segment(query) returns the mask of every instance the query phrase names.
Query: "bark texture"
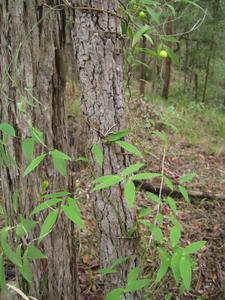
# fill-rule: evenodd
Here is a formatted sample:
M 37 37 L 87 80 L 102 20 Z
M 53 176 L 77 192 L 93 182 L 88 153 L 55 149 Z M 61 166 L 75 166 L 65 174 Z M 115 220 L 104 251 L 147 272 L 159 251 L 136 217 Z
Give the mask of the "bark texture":
M 29 127 L 26 122 L 29 118 L 34 126 L 44 133 L 45 143 L 49 146 L 65 152 L 68 151 L 67 142 L 66 121 L 64 97 L 65 79 L 66 72 L 64 63 L 65 35 L 65 10 L 53 11 L 48 5 L 55 6 L 58 1 L 46 1 L 47 6 L 40 0 L 20 0 L 14 1 L 2 0 L 0 4 L 0 39 L 1 44 L 0 51 L 1 82 L 0 107 L 0 122 L 7 122 L 14 126 L 17 137 L 8 146 L 19 167 L 19 170 L 1 168 L 1 174 L 4 206 L 9 217 L 10 226 L 14 226 L 18 221 L 20 213 L 27 219 L 32 209 L 38 204 L 38 196 L 41 191 L 41 185 L 44 180 L 49 180 L 49 191 L 68 190 L 68 180 L 63 178 L 54 168 L 52 162 L 46 158 L 41 165 L 27 177 L 23 178 L 23 172 L 29 164 L 22 153 L 21 143 L 23 138 L 29 137 Z M 34 291 L 32 295 L 40 299 L 43 291 L 42 299 L 78 299 L 77 278 L 74 233 L 73 225 L 64 217 L 60 215 L 51 234 L 44 238 L 42 245 L 44 253 L 48 256 L 48 261 L 36 262 L 31 264 L 34 286 Z M 32 89 L 32 94 L 41 101 L 43 105 L 28 106 L 26 115 L 18 110 L 17 104 L 25 98 L 32 100 L 24 88 Z M 18 188 L 19 190 L 18 215 L 13 214 L 12 199 L 13 195 Z M 45 150 L 41 146 L 36 144 L 34 158 Z M 47 215 L 38 214 L 38 222 L 42 222 Z M 32 238 L 38 237 L 39 231 L 37 230 Z M 44 283 L 46 276 L 49 280 Z M 17 52 L 18 59 L 14 58 Z M 10 77 L 6 74 L 7 68 Z M 18 52 L 18 46 L 22 44 Z
M 95 172 L 97 176 L 120 173 L 125 168 L 129 162 L 129 158 L 118 148 L 104 143 L 104 135 L 111 129 L 115 132 L 126 128 L 125 117 L 123 84 L 122 57 L 121 25 L 120 18 L 115 16 L 118 12 L 118 1 L 99 1 L 73 1 L 74 6 L 90 7 L 93 9 L 72 9 L 70 13 L 75 14 L 75 20 L 72 30 L 72 39 L 74 46 L 75 56 L 77 60 L 78 70 L 80 80 L 82 100 L 82 110 L 87 123 L 88 133 L 87 143 L 90 150 L 95 142 L 101 146 L 104 157 L 103 166 L 101 170 L 90 151 L 90 157 Z M 128 264 L 123 264 L 116 276 L 111 276 L 106 282 L 106 291 L 119 286 L 125 287 L 128 271 L 137 264 L 137 258 L 134 245 L 137 241 L 135 238 L 131 241 L 123 230 L 114 209 L 102 192 L 97 192 L 94 197 L 94 208 L 95 214 L 99 227 L 99 247 L 100 262 L 102 267 L 111 267 L 112 263 L 118 258 L 126 255 L 130 256 L 130 260 Z M 121 185 L 109 189 L 109 195 L 124 224 L 125 231 L 128 232 L 134 225 L 134 215 L 130 213 L 123 197 L 123 186 Z

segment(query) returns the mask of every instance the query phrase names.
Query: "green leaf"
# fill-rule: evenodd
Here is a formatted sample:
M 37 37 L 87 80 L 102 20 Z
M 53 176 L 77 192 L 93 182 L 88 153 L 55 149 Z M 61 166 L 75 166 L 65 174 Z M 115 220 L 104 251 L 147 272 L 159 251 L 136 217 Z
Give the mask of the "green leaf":
M 123 180 L 123 177 L 118 175 L 106 175 L 105 178 L 106 176 L 105 181 L 103 178 L 101 182 L 101 183 L 95 186 L 93 190 L 94 191 L 96 191 L 104 189 L 115 185 L 119 183 Z
M 103 160 L 103 156 L 100 146 L 98 144 L 94 144 L 93 149 L 94 154 L 95 158 L 97 161 L 100 167 L 102 167 Z
M 24 216 L 20 216 L 20 223 L 17 225 L 16 230 L 16 235 L 19 237 L 21 237 L 28 234 L 37 224 L 37 222 L 32 220 L 28 220 L 24 218 L 22 217 Z
M 162 261 L 170 262 L 170 255 L 163 249 L 159 247 L 157 247 L 157 251 L 159 252 L 160 257 Z
M 1 253 L 0 256 L 0 283 L 1 289 L 3 293 L 3 295 L 5 294 L 6 290 L 6 280 L 5 271 L 4 264 L 3 253 Z
M 172 192 L 174 188 L 173 185 L 172 181 L 168 179 L 168 176 L 167 178 L 164 174 L 163 177 L 165 183 Z
M 0 205 L 0 214 L 3 215 L 4 215 L 4 210 L 1 204 Z
M 23 175 L 24 177 L 26 176 L 38 166 L 44 158 L 45 158 L 46 154 L 42 154 L 40 155 L 33 160 L 26 169 Z
M 181 227 L 180 228 L 182 231 L 182 226 L 181 225 L 173 216 L 169 216 L 169 219 L 173 224 L 175 226 Z
M 185 247 L 183 251 L 183 254 L 186 255 L 193 253 L 196 253 L 205 245 L 206 241 L 199 241 L 195 242 Z
M 179 264 L 181 277 L 183 281 L 185 287 L 188 292 L 190 289 L 192 273 L 191 265 L 191 261 L 189 256 L 187 255 L 182 255 L 181 259 Z
M 139 40 L 140 40 L 144 33 L 146 33 L 146 32 L 149 28 L 149 26 L 147 25 L 143 25 L 145 26 L 142 26 L 139 30 L 135 32 L 134 37 L 133 35 L 132 47 L 134 47 Z
M 148 5 L 146 8 L 153 21 L 158 25 L 160 24 L 159 18 L 159 14 L 155 12 L 154 13 L 154 9 L 153 11 Z
M 174 7 L 171 5 L 167 3 L 166 4 L 170 9 L 173 15 L 174 17 L 176 13 Z
M 68 218 L 74 223 L 80 227 L 81 228 L 85 230 L 86 230 L 86 227 L 81 218 L 79 214 L 76 210 L 72 209 L 71 206 L 62 205 L 61 208 L 62 206 L 63 211 L 67 217 Z
M 114 261 L 114 263 L 113 263 L 111 268 L 114 269 L 118 266 L 126 262 L 129 258 L 129 256 L 125 256 L 120 258 L 119 258 Z
M 138 215 L 139 219 L 140 218 L 147 216 L 152 210 L 151 208 L 142 208 L 139 214 Z
M 30 163 L 32 160 L 33 153 L 34 147 L 34 138 L 27 138 L 22 141 L 22 149 L 24 153 L 25 156 Z
M 134 268 L 130 271 L 128 275 L 127 280 L 128 285 L 130 285 L 132 282 L 137 280 L 139 273 L 139 267 L 136 267 Z
M 189 203 L 190 202 L 187 190 L 182 186 L 179 185 L 178 188 L 181 193 L 183 196 L 186 202 Z
M 111 291 L 111 292 L 107 294 L 105 300 L 119 300 L 123 299 L 121 297 L 124 292 L 124 289 L 120 288 L 117 288 Z
M 58 214 L 59 210 L 58 208 L 49 213 L 44 222 L 41 229 L 40 235 L 38 239 L 38 244 L 40 244 L 40 243 L 45 236 L 49 233 L 56 221 Z
M 10 124 L 6 123 L 1 123 L 0 126 L 0 131 L 1 131 L 6 134 L 11 136 L 13 137 L 17 136 L 15 135 L 15 131 L 14 129 Z
M 18 190 L 14 193 L 13 198 L 13 209 L 16 214 L 17 212 L 18 200 L 19 190 Z
M 129 133 L 129 131 L 119 131 L 116 133 L 114 133 L 108 136 L 106 139 L 108 142 L 114 142 L 121 139 L 121 138 L 126 137 Z
M 156 283 L 158 283 L 163 277 L 166 273 L 169 267 L 170 263 L 170 261 L 162 261 L 162 262 L 159 269 L 157 273 L 156 279 Z
M 127 168 L 123 170 L 122 175 L 122 176 L 126 176 L 135 172 L 144 166 L 144 164 L 142 163 L 136 163 L 138 164 L 133 164 L 128 167 Z
M 160 213 L 158 213 L 157 217 L 158 223 L 162 228 L 163 222 L 163 215 Z
M 64 177 L 66 176 L 66 161 L 63 159 L 61 159 L 55 156 L 52 156 L 53 163 L 54 167 L 58 170 L 60 174 Z
M 139 280 L 133 281 L 130 283 L 129 282 L 125 290 L 127 294 L 129 292 L 134 292 L 139 290 L 145 287 L 150 284 L 151 280 L 149 279 L 143 279 Z
M 52 193 L 42 196 L 46 199 L 53 198 L 60 198 L 70 195 L 71 193 L 64 191 L 58 191 L 60 192 Z
M 192 5 L 196 7 L 197 8 L 202 10 L 202 7 L 197 4 L 196 2 L 188 0 L 175 0 L 175 4 L 177 2 L 183 2 L 183 3 Z
M 150 179 L 161 176 L 161 174 L 157 173 L 141 173 L 134 175 L 130 177 L 130 180 L 134 180 L 132 181 L 139 180 L 145 180 Z
M 172 248 L 173 248 L 178 244 L 181 234 L 181 230 L 179 226 L 174 226 L 170 231 L 170 243 Z
M 194 172 L 186 174 L 179 180 L 180 185 L 181 184 L 183 184 L 190 181 L 195 177 L 196 177 L 196 173 L 192 173 Z
M 125 185 L 124 191 L 125 199 L 127 203 L 129 210 L 131 210 L 133 205 L 133 203 L 135 199 L 135 193 L 136 189 L 134 183 L 130 180 L 128 180 Z
M 27 249 L 27 258 L 36 260 L 39 259 L 45 259 L 48 257 L 46 256 L 36 247 L 32 245 L 29 245 Z
M 146 192 L 146 196 L 147 195 L 149 199 L 158 204 L 161 204 L 161 201 L 158 196 L 150 192 Z
M 176 216 L 176 203 L 174 199 L 169 196 L 167 197 L 167 201 L 171 209 Z
M 168 55 L 171 59 L 176 65 L 179 65 L 179 62 L 177 56 L 176 56 L 171 48 L 165 45 L 164 47 Z
M 160 38 L 162 40 L 174 43 L 179 43 L 179 40 L 172 36 L 165 35 L 161 35 Z
M 177 284 L 178 284 L 179 281 L 181 277 L 180 270 L 180 257 L 181 259 L 182 250 L 178 248 L 179 249 L 176 249 L 172 257 L 171 262 L 171 268 L 175 279 Z
M 103 269 L 99 269 L 95 272 L 97 273 L 102 274 L 111 274 L 116 272 L 116 270 L 111 268 L 104 268 Z
M 143 158 L 142 154 L 141 153 L 136 147 L 129 143 L 124 141 L 116 141 L 116 145 L 117 144 L 122 148 L 135 155 L 138 157 Z
M 29 263 L 27 255 L 28 251 L 27 249 L 26 249 L 23 260 L 23 264 L 22 271 L 23 269 L 23 274 L 26 280 L 31 284 L 32 282 L 32 277 Z
M 155 240 L 159 242 L 161 245 L 163 242 L 163 235 L 161 229 L 157 226 L 150 224 L 150 229 L 153 236 Z
M 56 149 L 53 149 L 55 150 L 50 151 L 50 155 L 51 155 L 58 158 L 58 159 L 65 160 L 71 160 L 71 157 L 64 153 Z
M 46 147 L 45 142 L 44 144 L 43 133 L 37 129 L 33 127 L 31 127 L 30 131 L 30 135 L 39 143 L 43 145 L 45 147 Z
M 11 228 L 6 228 L 1 231 L 1 246 L 4 253 L 10 261 L 14 264 L 19 267 L 21 267 L 21 263 L 20 262 L 17 258 L 16 253 L 12 250 L 7 241 L 8 237 L 8 230 Z

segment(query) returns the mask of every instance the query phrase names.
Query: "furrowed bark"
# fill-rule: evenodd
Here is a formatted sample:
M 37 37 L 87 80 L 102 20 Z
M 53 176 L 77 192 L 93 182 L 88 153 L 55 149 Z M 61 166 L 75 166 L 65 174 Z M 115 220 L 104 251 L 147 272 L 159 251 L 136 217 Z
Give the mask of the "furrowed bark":
M 115 132 L 126 128 L 124 102 L 122 59 L 121 21 L 118 15 L 118 1 L 73 1 L 73 6 L 86 6 L 93 9 L 71 9 L 71 13 L 75 16 L 72 31 L 72 39 L 74 47 L 75 56 L 77 60 L 78 70 L 80 80 L 82 100 L 82 111 L 86 120 L 88 135 L 87 142 L 88 150 L 90 150 L 90 159 L 96 176 L 119 173 L 129 164 L 129 157 L 122 152 L 118 147 L 104 143 L 104 135 L 111 130 Z M 106 292 L 116 287 L 125 287 L 127 279 L 127 274 L 130 269 L 136 266 L 137 262 L 137 258 L 134 244 L 138 241 L 134 236 L 133 240 L 127 238 L 127 232 L 135 225 L 134 214 L 129 211 L 123 196 L 123 185 L 118 185 L 107 191 L 116 209 L 119 213 L 124 226 L 124 231 L 118 219 L 117 213 L 103 192 L 97 192 L 94 196 L 94 208 L 95 214 L 99 227 L 99 254 L 101 267 L 111 267 L 112 263 L 118 258 L 125 256 L 130 256 L 130 260 L 128 264 L 123 264 L 116 276 L 106 277 Z M 101 145 L 104 158 L 102 169 L 98 166 L 91 150 L 94 143 Z M 137 299 L 134 294 L 132 299 Z
M 4 206 L 9 218 L 9 226 L 15 226 L 19 220 L 19 213 L 27 218 L 34 207 L 39 204 L 38 197 L 41 191 L 41 186 L 44 180 L 48 180 L 50 192 L 62 190 L 68 190 L 68 180 L 62 177 L 55 169 L 51 161 L 47 159 L 34 171 L 23 179 L 23 173 L 29 163 L 22 153 L 21 143 L 23 138 L 29 137 L 29 127 L 26 122 L 29 118 L 32 122 L 33 126 L 44 133 L 45 143 L 52 148 L 56 148 L 64 152 L 68 152 L 64 95 L 65 83 L 65 72 L 62 61 L 65 43 L 65 10 L 56 12 L 39 0 L 34 1 L 26 0 L 10 1 L 2 0 L 0 6 L 2 18 L 0 22 L 0 37 L 1 41 L 0 54 L 1 79 L 0 110 L 0 122 L 7 122 L 15 128 L 16 138 L 10 143 L 9 148 L 20 169 L 12 168 L 8 169 L 1 167 L 1 174 Z M 31 263 L 34 288 L 33 296 L 44 299 L 79 299 L 79 293 L 77 285 L 77 277 L 74 232 L 74 228 L 70 221 L 61 214 L 52 232 L 44 238 L 42 245 L 43 251 L 48 257 L 47 261 L 36 261 Z M 26 97 L 31 100 L 30 96 L 26 93 L 25 88 L 31 89 L 33 94 L 43 105 L 39 105 L 34 102 L 35 107 L 27 106 L 27 115 L 20 112 L 17 105 Z M 15 216 L 12 205 L 12 200 L 14 193 L 19 190 L 18 212 Z M 43 147 L 35 145 L 34 158 L 44 151 Z M 47 214 L 39 214 L 37 220 L 41 223 L 45 218 Z M 45 1 L 49 5 L 55 6 L 58 1 Z M 39 235 L 38 229 L 34 235 L 28 236 L 31 240 Z M 17 52 L 19 59 L 14 59 Z

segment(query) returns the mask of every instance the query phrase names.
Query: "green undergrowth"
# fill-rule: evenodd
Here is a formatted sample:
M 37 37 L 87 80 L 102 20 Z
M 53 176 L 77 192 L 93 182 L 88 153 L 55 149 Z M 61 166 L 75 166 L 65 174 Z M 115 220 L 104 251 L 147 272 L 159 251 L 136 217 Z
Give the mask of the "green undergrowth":
M 221 107 L 219 108 L 208 106 L 201 102 L 197 102 L 184 98 L 174 98 L 167 101 L 161 98 L 153 98 L 148 102 L 154 106 L 154 110 L 162 121 L 166 130 L 172 133 L 171 140 L 182 140 L 191 146 L 192 145 L 201 148 L 204 153 L 225 156 L 225 109 Z

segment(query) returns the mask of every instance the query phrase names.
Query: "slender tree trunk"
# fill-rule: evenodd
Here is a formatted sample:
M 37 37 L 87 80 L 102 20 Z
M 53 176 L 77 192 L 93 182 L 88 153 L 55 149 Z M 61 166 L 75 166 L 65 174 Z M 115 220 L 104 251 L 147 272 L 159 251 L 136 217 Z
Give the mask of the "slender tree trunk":
M 165 75 L 163 91 L 162 96 L 163 97 L 166 99 L 168 99 L 169 95 L 169 89 L 171 73 L 171 59 L 172 58 L 168 57 L 166 59 L 166 64 Z M 171 35 L 173 31 L 172 14 L 173 13 L 170 13 L 169 22 L 168 20 L 167 29 L 167 34 L 170 35 Z M 171 47 L 171 42 L 170 43 L 169 41 L 168 46 Z
M 187 38 L 185 41 L 185 55 L 184 70 L 184 93 L 186 93 L 187 89 L 188 74 L 189 66 L 189 41 Z
M 41 1 L 20 0 L 14 1 L 2 0 L 0 6 L 0 16 L 0 37 L 1 41 L 0 54 L 1 79 L 0 110 L 0 120 L 11 124 L 15 128 L 16 137 L 9 146 L 11 152 L 19 167 L 18 171 L 12 168 L 8 169 L 1 167 L 1 174 L 4 206 L 9 218 L 9 226 L 15 226 L 19 220 L 19 214 L 22 214 L 25 218 L 29 218 L 30 212 L 38 203 L 38 197 L 41 191 L 41 186 L 44 180 L 49 180 L 49 191 L 68 190 L 67 180 L 56 172 L 51 162 L 47 159 L 27 177 L 23 178 L 24 171 L 29 163 L 22 153 L 21 142 L 23 138 L 29 137 L 29 127 L 26 121 L 31 120 L 34 127 L 43 132 L 46 144 L 51 147 L 68 152 L 64 95 L 65 83 L 65 68 L 63 63 L 65 40 L 65 10 L 55 12 Z M 42 245 L 43 251 L 48 257 L 48 261 L 35 261 L 31 266 L 34 288 L 33 296 L 47 300 L 64 299 L 70 300 L 79 298 L 77 279 L 74 232 L 73 225 L 64 217 L 60 215 L 52 232 L 43 241 Z M 28 114 L 21 113 L 18 109 L 18 104 L 26 98 L 32 100 L 26 92 L 26 88 L 30 89 L 35 97 L 43 104 L 39 105 L 34 101 L 35 107 L 25 105 Z M 15 216 L 12 205 L 12 200 L 14 193 L 19 190 L 18 212 Z M 40 146 L 36 146 L 33 158 L 45 150 Z M 46 215 L 39 215 L 38 220 L 41 224 Z M 31 239 L 38 237 L 40 231 L 36 230 L 35 235 L 30 236 Z M 58 1 L 47 1 L 49 5 L 55 5 Z M 7 74 L 7 69 L 11 62 L 10 67 Z
M 199 74 L 195 73 L 194 78 L 194 95 L 196 101 L 198 98 L 198 75 Z
M 206 67 L 205 78 L 203 91 L 202 102 L 205 102 L 206 98 L 206 94 L 208 81 L 210 65 L 211 58 L 214 46 L 215 41 L 214 40 L 214 33 L 211 39 L 210 45 L 209 54 L 207 61 Z
M 87 123 L 88 131 L 87 146 L 90 151 L 95 142 L 101 146 L 104 157 L 102 169 L 98 167 L 91 150 L 90 152 L 90 158 L 94 171 L 97 176 L 120 173 L 129 163 L 129 157 L 122 152 L 120 148 L 104 143 L 104 134 L 112 130 L 115 132 L 126 128 L 124 102 L 122 59 L 123 53 L 122 49 L 121 28 L 120 18 L 117 17 L 119 5 L 117 1 L 84 1 L 74 1 L 73 5 L 79 5 L 91 7 L 91 10 L 77 9 L 75 15 L 75 23 L 72 29 L 72 38 L 74 45 L 74 50 L 76 55 L 80 80 L 82 100 L 82 110 Z M 116 287 L 124 287 L 126 283 L 128 271 L 137 264 L 136 250 L 138 245 L 134 246 L 133 242 L 137 243 L 136 238 L 128 239 L 126 233 L 135 225 L 134 218 L 134 213 L 130 213 L 123 196 L 123 186 L 119 185 L 109 189 L 109 193 L 113 206 L 103 192 L 97 192 L 94 196 L 94 208 L 95 214 L 99 228 L 98 234 L 99 240 L 99 254 L 101 267 L 110 267 L 117 258 L 125 256 L 130 256 L 129 262 L 122 265 L 119 272 L 115 276 L 107 277 L 105 284 L 106 292 Z M 124 228 L 119 221 L 116 211 L 119 212 Z M 132 295 L 132 299 L 136 299 L 136 295 Z M 73 14 L 75 10 L 71 10 Z M 125 298 L 129 298 L 128 294 Z
M 142 56 L 141 60 L 143 64 L 141 64 L 141 70 L 140 87 L 140 94 L 144 99 L 145 93 L 146 76 L 146 68 L 144 64 L 146 63 L 146 54 L 144 50 L 142 53 Z M 142 48 L 145 49 L 146 47 L 146 39 L 143 35 L 142 42 Z

